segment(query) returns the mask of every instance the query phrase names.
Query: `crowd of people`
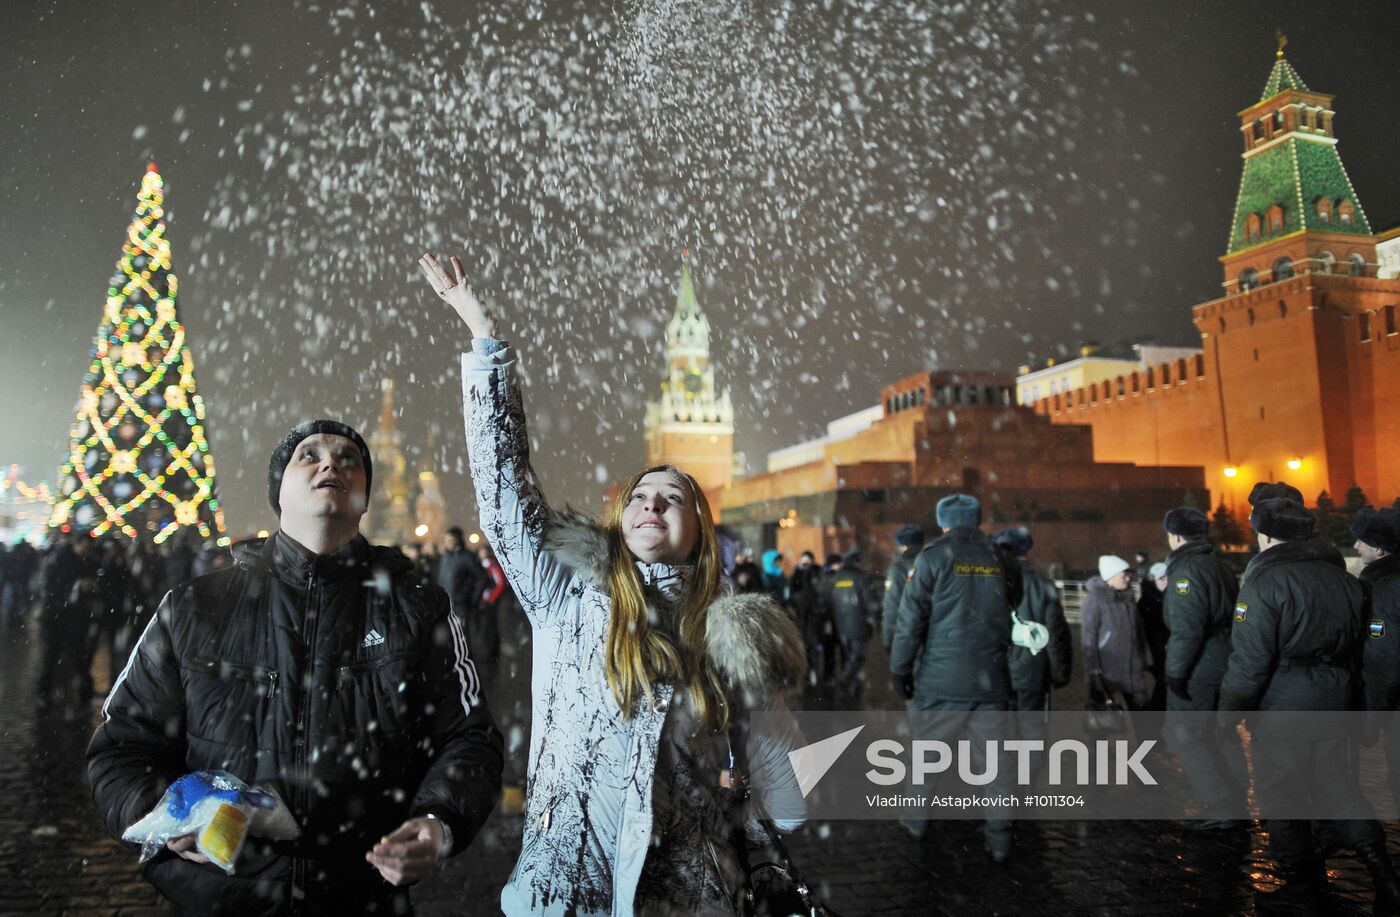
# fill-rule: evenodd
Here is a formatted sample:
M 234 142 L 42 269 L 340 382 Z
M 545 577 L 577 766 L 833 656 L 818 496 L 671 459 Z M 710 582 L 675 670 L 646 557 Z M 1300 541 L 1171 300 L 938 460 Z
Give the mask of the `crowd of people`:
M 358 529 L 371 492 L 373 457 L 358 432 L 336 421 L 307 421 L 287 433 L 269 459 L 268 496 L 279 531 L 220 552 L 177 538 L 160 547 L 73 534 L 39 551 L 17 544 L 2 553 L 4 613 L 23 627 L 36 604 L 43 637 L 42 693 L 91 694 L 94 647 L 110 642 L 113 683 L 87 754 L 88 779 L 107 828 L 119 838 L 177 779 L 225 770 L 275 796 L 301 831 L 294 837 L 253 834 L 233 874 L 210 867 L 193 834 L 170 839 L 144 869 L 148 881 L 190 913 L 411 912 L 406 888 L 470 844 L 501 798 L 505 743 L 487 701 L 497 683 L 502 609 L 518 607 L 531 632 L 529 755 L 521 854 L 500 898 L 506 914 L 722 914 L 755 909 L 750 851 L 802 826 L 807 808 L 789 757 L 804 741 L 786 704 L 799 688 L 847 709 L 862 703 L 871 640 L 879 634 L 893 691 L 907 703 L 917 740 L 967 732 L 977 755 L 983 712 L 1014 712 L 1021 729 L 1037 730 L 1076 666 L 1060 588 L 1033 566 L 1034 536 L 1023 526 L 987 533 L 976 497 L 951 493 L 934 506 L 937 531 L 910 524 L 895 530 L 884 580 L 867 571 L 859 549 L 818 558 L 805 551 L 790 568 L 774 548 L 756 557 L 725 540 L 694 477 L 667 465 L 634 474 L 602 520 L 548 508 L 531 467 L 515 348 L 505 342 L 454 260 L 451 273 L 425 256 L 427 278 L 473 332 L 462 362 L 467 445 L 484 543 L 474 550 L 460 529 L 449 530 L 440 550 L 371 545 Z M 1382 912 L 1400 913 L 1400 883 L 1355 775 L 1356 742 L 1384 742 L 1395 791 L 1400 797 L 1400 741 L 1387 719 L 1400 705 L 1400 520 L 1394 510 L 1363 511 L 1352 523 L 1363 571 L 1352 577 L 1294 488 L 1273 482 L 1250 495 L 1258 549 L 1241 578 L 1208 540 L 1209 520 L 1195 508 L 1172 509 L 1163 520 L 1166 560 L 1103 553 L 1084 590 L 1079 664 L 1092 705 L 1166 710 L 1160 724 L 1200 806 L 1194 831 L 1239 829 L 1231 812 L 1251 781 L 1261 805 L 1312 796 L 1347 814 L 1324 836 L 1306 821 L 1268 820 L 1271 849 L 1290 883 L 1322 882 L 1327 840 L 1349 847 L 1371 872 Z M 1339 711 L 1369 709 L 1364 735 L 1254 731 L 1252 773 L 1230 738 L 1240 717 L 1271 710 Z M 1003 811 L 985 812 L 984 852 L 998 863 L 1012 854 L 1013 827 Z M 746 712 L 766 710 L 787 726 L 749 735 Z M 922 838 L 929 823 L 906 818 L 905 831 Z

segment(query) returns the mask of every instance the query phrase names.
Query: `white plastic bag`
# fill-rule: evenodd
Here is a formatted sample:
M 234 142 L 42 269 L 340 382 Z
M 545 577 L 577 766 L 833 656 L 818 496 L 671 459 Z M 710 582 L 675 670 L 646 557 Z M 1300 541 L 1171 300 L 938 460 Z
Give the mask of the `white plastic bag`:
M 200 771 L 183 776 L 170 785 L 156 806 L 145 816 L 124 832 L 123 840 L 142 844 L 140 862 L 146 862 L 172 839 L 195 833 L 197 850 L 230 876 L 249 832 L 276 839 L 291 839 L 299 834 L 294 819 L 274 791 L 250 787 L 234 775 L 221 771 Z

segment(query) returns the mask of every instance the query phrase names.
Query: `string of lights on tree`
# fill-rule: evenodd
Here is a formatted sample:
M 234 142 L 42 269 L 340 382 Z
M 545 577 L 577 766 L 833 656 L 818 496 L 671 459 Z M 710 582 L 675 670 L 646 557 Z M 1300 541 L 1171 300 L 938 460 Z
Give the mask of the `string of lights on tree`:
M 121 257 L 109 285 L 103 319 L 96 334 L 90 365 L 84 377 L 67 461 L 60 470 L 49 525 L 65 532 L 86 532 L 95 537 L 113 532 L 163 543 L 183 527 L 197 530 L 201 537 L 224 534 L 225 525 L 215 486 L 215 470 L 204 428 L 205 406 L 196 389 L 192 356 L 176 308 L 178 281 L 171 269 L 170 243 L 166 237 L 163 180 L 154 163 L 148 165 Z

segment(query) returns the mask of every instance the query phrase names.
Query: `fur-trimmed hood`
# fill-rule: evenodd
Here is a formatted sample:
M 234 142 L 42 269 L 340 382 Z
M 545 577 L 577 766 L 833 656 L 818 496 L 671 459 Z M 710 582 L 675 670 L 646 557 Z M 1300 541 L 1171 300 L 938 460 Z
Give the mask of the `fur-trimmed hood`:
M 807 672 L 807 663 L 800 634 L 790 616 L 765 593 L 722 594 L 709 607 L 706 628 L 707 654 L 733 696 L 751 707 L 761 705 L 770 695 L 801 683 Z M 609 565 L 607 541 L 602 526 L 595 518 L 571 509 L 551 514 L 543 547 L 599 591 L 607 594 Z

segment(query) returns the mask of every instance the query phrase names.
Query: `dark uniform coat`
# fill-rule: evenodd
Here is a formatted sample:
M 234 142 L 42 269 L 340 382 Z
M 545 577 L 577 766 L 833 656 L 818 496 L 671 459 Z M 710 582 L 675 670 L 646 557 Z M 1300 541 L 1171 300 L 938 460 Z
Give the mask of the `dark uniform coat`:
M 894 637 L 895 627 L 898 611 L 904 588 L 911 572 L 915 555 L 910 551 L 898 555 L 887 569 L 884 581 L 884 591 L 882 601 L 881 628 L 881 639 L 887 651 L 891 648 Z
M 1355 667 L 1359 667 L 1360 635 L 1363 629 L 1363 595 L 1360 583 L 1347 573 L 1341 554 L 1332 546 L 1316 539 L 1278 544 L 1257 555 L 1247 567 L 1233 617 L 1231 654 L 1220 692 L 1220 710 L 1343 711 L 1354 708 Z
M 1011 642 L 1011 609 L 1021 602 L 1021 578 L 1019 570 L 1007 562 L 985 533 L 973 528 L 955 528 L 924 547 L 914 562 L 913 573 L 902 594 L 891 651 L 890 670 L 898 678 L 914 675 L 916 698 L 1005 704 L 1012 693 L 1007 657 Z
M 1392 711 L 1400 709 L 1400 554 L 1389 554 L 1364 567 L 1359 575 L 1366 601 L 1366 639 L 1363 646 L 1365 697 L 1367 709 L 1373 711 Z
M 1223 679 L 1230 654 L 1230 627 L 1239 589 L 1238 578 L 1207 541 L 1190 541 L 1173 551 L 1166 560 L 1168 581 L 1164 596 L 1166 621 L 1170 633 L 1166 656 L 1166 677 L 1183 678 L 1200 685 L 1215 686 Z

